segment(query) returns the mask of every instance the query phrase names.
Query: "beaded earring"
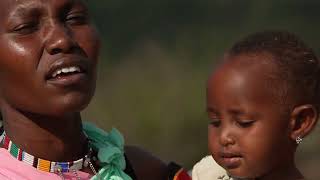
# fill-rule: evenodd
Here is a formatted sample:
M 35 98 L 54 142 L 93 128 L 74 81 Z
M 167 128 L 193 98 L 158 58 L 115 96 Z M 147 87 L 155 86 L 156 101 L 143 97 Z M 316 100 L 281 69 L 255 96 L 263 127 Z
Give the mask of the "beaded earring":
M 298 145 L 302 143 L 303 139 L 299 136 L 296 137 L 296 142 Z

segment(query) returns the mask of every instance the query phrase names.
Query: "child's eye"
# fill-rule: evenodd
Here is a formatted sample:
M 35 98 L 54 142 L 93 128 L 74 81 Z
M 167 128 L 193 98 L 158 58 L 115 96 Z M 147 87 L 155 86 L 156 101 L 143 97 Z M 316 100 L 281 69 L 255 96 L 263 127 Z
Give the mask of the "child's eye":
M 249 127 L 253 125 L 255 121 L 253 120 L 240 120 L 242 121 L 238 120 L 240 121 L 236 121 L 237 125 L 238 125 L 243 128 L 245 128 Z
M 68 24 L 73 25 L 82 25 L 87 23 L 88 22 L 88 18 L 87 13 L 81 12 L 75 12 L 77 13 L 72 13 L 67 16 L 65 20 Z
M 217 118 L 213 119 L 210 119 L 210 125 L 211 125 L 215 127 L 219 127 L 221 123 L 221 120 Z
M 30 34 L 38 30 L 38 24 L 35 22 L 31 22 L 29 23 L 24 23 L 19 25 L 14 28 L 13 27 L 13 32 L 18 34 L 27 35 L 25 34 Z

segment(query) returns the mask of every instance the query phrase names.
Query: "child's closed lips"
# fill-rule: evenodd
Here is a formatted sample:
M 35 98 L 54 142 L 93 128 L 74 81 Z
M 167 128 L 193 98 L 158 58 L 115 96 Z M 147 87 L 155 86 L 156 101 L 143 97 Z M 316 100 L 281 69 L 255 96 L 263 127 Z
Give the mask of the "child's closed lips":
M 239 166 L 242 158 L 242 155 L 239 153 L 231 151 L 223 151 L 219 153 L 219 158 L 221 159 L 221 163 L 222 162 L 224 167 L 229 168 L 235 168 Z

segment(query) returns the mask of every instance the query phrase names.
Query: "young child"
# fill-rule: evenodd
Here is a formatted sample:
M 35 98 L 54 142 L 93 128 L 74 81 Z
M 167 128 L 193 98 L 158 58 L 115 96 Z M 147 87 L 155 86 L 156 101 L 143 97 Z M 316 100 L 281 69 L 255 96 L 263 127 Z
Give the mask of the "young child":
M 94 93 L 95 88 L 97 63 L 100 46 L 99 37 L 94 26 L 91 22 L 86 5 L 82 0 L 0 0 L 0 106 L 2 118 L 0 128 L 0 179 L 29 180 L 57 180 L 66 179 L 121 180 L 149 179 L 156 180 L 170 179 L 185 180 L 190 179 L 184 170 L 174 164 L 168 166 L 155 157 L 137 147 L 125 146 L 123 137 L 116 129 L 108 133 L 88 123 L 82 123 L 80 113 L 89 103 Z
M 207 86 L 207 110 L 210 121 L 208 128 L 208 146 L 215 161 L 226 170 L 228 175 L 235 179 L 283 180 L 292 180 L 305 179 L 297 168 L 294 159 L 296 150 L 302 139 L 308 135 L 316 125 L 319 113 L 320 93 L 320 66 L 319 61 L 312 50 L 308 47 L 296 36 L 287 32 L 268 31 L 254 34 L 234 44 L 232 48 L 225 54 L 222 64 L 213 72 L 209 78 Z M 216 179 L 227 179 L 224 177 L 216 177 Z

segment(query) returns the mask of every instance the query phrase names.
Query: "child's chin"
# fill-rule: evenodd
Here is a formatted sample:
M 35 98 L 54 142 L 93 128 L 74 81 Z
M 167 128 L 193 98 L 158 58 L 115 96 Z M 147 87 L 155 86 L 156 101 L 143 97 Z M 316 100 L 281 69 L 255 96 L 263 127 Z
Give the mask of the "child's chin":
M 256 175 L 255 175 L 251 172 L 249 172 L 245 170 L 238 168 L 234 169 L 231 169 L 227 170 L 228 175 L 236 179 L 242 179 L 240 180 L 244 179 L 242 180 L 248 179 L 252 179 L 256 177 Z
M 236 176 L 228 175 L 231 177 L 236 180 L 251 180 L 255 179 L 255 177 L 245 176 Z

